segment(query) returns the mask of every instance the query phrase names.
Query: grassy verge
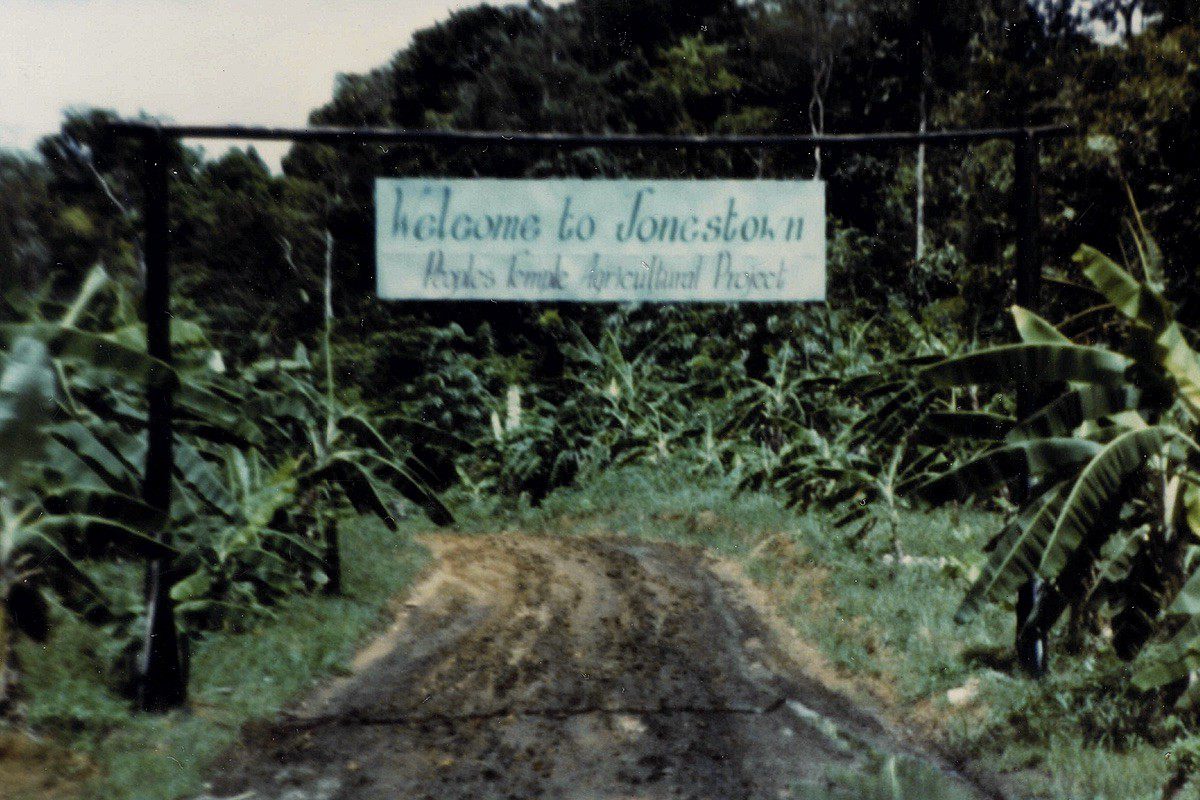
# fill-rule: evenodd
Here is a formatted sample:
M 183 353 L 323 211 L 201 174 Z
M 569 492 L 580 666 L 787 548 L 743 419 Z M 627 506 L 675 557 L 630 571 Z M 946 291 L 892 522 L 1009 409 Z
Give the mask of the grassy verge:
M 55 774 L 9 788 L 32 798 L 80 796 L 86 800 L 166 800 L 200 792 L 207 767 L 218 754 L 236 740 L 241 726 L 247 721 L 268 716 L 324 678 L 341 670 L 365 635 L 380 624 L 386 604 L 408 585 L 424 560 L 424 552 L 408 535 L 391 533 L 374 519 L 352 518 L 341 524 L 345 597 L 300 596 L 276 608 L 277 616 L 240 635 L 212 634 L 194 645 L 191 668 L 191 711 L 155 716 L 130 714 L 128 703 L 105 686 L 102 633 L 81 625 L 62 624 L 46 647 L 28 646 L 22 650 L 30 727 L 55 745 Z
M 892 556 L 892 530 L 884 518 L 869 535 L 853 542 L 819 513 L 794 513 L 763 494 L 734 496 L 728 488 L 663 471 L 617 471 L 587 485 L 552 495 L 540 508 L 505 512 L 486 505 L 467 517 L 466 527 L 480 531 L 517 529 L 555 534 L 619 533 L 702 544 L 742 563 L 803 638 L 817 646 L 838 674 L 899 721 L 934 739 L 944 750 L 1004 776 L 1016 797 L 1060 800 L 1156 800 L 1169 772 L 1163 749 L 1145 740 L 1136 700 L 1123 694 L 1123 666 L 1100 657 L 1054 658 L 1052 676 L 1038 683 L 1015 674 L 1010 657 L 1013 623 L 1010 611 L 992 607 L 971 625 L 956 625 L 952 617 L 998 519 L 987 514 L 949 511 L 902 513 L 895 532 L 904 557 Z M 1179 798 L 1200 797 L 1193 788 Z
M 1007 777 L 1016 797 L 1049 800 L 1156 800 L 1169 771 L 1162 744 L 1149 744 L 1136 701 L 1123 694 L 1122 666 L 1099 657 L 1054 659 L 1052 677 L 1037 683 L 1014 674 L 1009 660 L 1012 615 L 994 607 L 969 626 L 956 626 L 952 616 L 996 519 L 980 513 L 904 513 L 895 532 L 906 558 L 891 556 L 891 531 L 885 519 L 868 536 L 852 541 L 820 514 L 791 512 L 767 495 L 733 495 L 727 486 L 664 471 L 617 471 L 575 489 L 554 493 L 539 509 L 505 509 L 493 502 L 479 503 L 462 515 L 464 530 L 483 532 L 514 530 L 559 534 L 617 533 L 700 544 L 741 563 L 804 639 L 819 647 L 836 677 L 948 750 Z M 60 779 L 28 791 L 29 798 L 82 797 L 92 800 L 162 800 L 198 793 L 210 761 L 235 740 L 243 722 L 268 715 L 344 665 L 357 644 L 382 618 L 381 610 L 410 582 L 424 556 L 409 536 L 391 534 L 372 521 L 343 526 L 347 598 L 299 597 L 278 609 L 278 617 L 242 635 L 212 635 L 196 648 L 192 668 L 193 713 L 150 717 L 130 715 L 127 705 L 104 686 L 101 634 L 81 626 L 62 625 L 47 648 L 25 647 L 30 723 L 56 745 L 53 753 L 35 753 Z M 934 798 L 883 764 L 878 779 L 852 786 L 854 797 Z M 0 774 L 0 796 L 13 796 Z M 7 767 L 0 737 L 0 773 Z M 1179 798 L 1200 798 L 1193 787 Z M 414 521 L 410 533 L 429 526 Z

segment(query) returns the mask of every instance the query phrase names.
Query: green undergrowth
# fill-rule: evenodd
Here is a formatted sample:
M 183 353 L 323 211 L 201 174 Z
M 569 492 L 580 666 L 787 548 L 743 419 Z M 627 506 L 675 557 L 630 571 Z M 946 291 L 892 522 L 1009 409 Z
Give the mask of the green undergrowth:
M 845 679 L 857 681 L 896 718 L 910 718 L 949 752 L 1004 778 L 1016 798 L 1055 800 L 1156 800 L 1171 769 L 1164 732 L 1151 730 L 1121 688 L 1123 666 L 1102 657 L 1054 658 L 1050 677 L 1034 682 L 1015 674 L 1011 660 L 1012 610 L 992 608 L 968 626 L 954 624 L 953 614 L 997 519 L 986 513 L 948 510 L 900 513 L 894 531 L 886 513 L 869 533 L 858 538 L 835 528 L 825 513 L 792 511 L 767 494 L 735 493 L 730 485 L 667 468 L 617 470 L 553 494 L 537 508 L 513 507 L 491 500 L 460 504 L 460 527 L 468 533 L 519 531 L 549 535 L 619 534 L 702 545 L 742 564 L 803 638 L 816 645 Z M 364 518 L 342 526 L 346 598 L 298 597 L 277 607 L 276 616 L 241 634 L 213 633 L 193 646 L 192 711 L 161 716 L 136 716 L 106 681 L 103 633 L 81 625 L 61 624 L 47 647 L 24 646 L 28 722 L 38 733 L 86 756 L 96 769 L 83 794 L 89 800 L 160 800 L 197 794 L 215 756 L 235 741 L 244 722 L 268 716 L 344 666 L 357 645 L 382 619 L 386 603 L 406 588 L 425 558 L 412 536 L 433 526 L 416 518 L 398 535 Z M 848 775 L 838 780 L 829 797 L 935 798 L 926 777 L 901 773 L 897 784 L 885 762 L 877 774 Z M 1180 799 L 1200 797 L 1192 787 Z
M 207 770 L 219 753 L 235 741 L 244 722 L 267 717 L 323 679 L 344 669 L 357 645 L 385 619 L 385 605 L 408 585 L 425 559 L 425 551 L 412 540 L 411 530 L 394 534 L 373 518 L 353 517 L 341 523 L 344 597 L 296 596 L 273 608 L 274 615 L 241 634 L 214 632 L 192 644 L 190 710 L 162 715 L 135 715 L 106 679 L 103 632 L 77 623 L 64 622 L 46 646 L 26 645 L 21 653 L 27 697 L 27 722 L 34 731 L 85 757 L 94 765 L 93 776 L 83 787 L 86 800 L 167 800 L 201 792 Z
M 741 563 L 803 638 L 817 646 L 842 675 L 859 683 L 894 716 L 927 731 L 948 754 L 962 757 L 1001 777 L 1016 798 L 1064 800 L 1156 800 L 1170 772 L 1168 733 L 1148 727 L 1135 700 L 1124 695 L 1123 666 L 1110 656 L 1053 657 L 1051 676 L 1037 682 L 1017 674 L 1011 658 L 1012 609 L 989 608 L 972 624 L 956 625 L 953 615 L 981 557 L 981 547 L 997 528 L 997 516 L 968 510 L 901 511 L 894 529 L 881 508 L 878 523 L 862 537 L 834 528 L 831 514 L 792 511 L 767 494 L 735 493 L 730 486 L 668 467 L 619 470 L 552 495 L 537 508 L 501 508 L 493 501 L 466 512 L 463 528 L 483 533 L 516 530 L 554 535 L 620 534 L 698 544 Z M 1194 786 L 1177 797 L 1200 798 Z M 899 796 L 929 797 L 909 791 Z

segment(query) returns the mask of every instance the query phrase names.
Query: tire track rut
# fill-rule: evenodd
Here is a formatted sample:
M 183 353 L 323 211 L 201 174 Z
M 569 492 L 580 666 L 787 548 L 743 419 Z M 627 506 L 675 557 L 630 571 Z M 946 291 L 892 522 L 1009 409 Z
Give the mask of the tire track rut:
M 477 800 L 481 798 L 592 800 L 693 798 L 697 800 L 751 800 L 807 797 L 835 786 L 835 775 L 869 767 L 884 752 L 912 753 L 871 715 L 797 671 L 761 616 L 728 580 L 717 577 L 702 549 L 627 539 L 443 535 L 427 539 L 436 558 L 391 631 L 371 648 L 352 674 L 269 725 L 247 731 L 244 742 L 222 759 L 210 796 L 268 800 Z M 966 797 L 987 796 L 950 775 Z

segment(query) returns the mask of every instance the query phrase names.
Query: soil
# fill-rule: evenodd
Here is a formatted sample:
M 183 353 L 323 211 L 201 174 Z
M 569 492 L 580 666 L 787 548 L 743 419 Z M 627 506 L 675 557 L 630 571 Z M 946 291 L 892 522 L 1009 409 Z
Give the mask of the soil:
M 92 767 L 83 756 L 70 753 L 50 743 L 40 741 L 12 730 L 0 730 L 0 796 L 7 800 L 71 800 L 77 796 L 80 783 L 92 774 Z
M 876 774 L 887 754 L 920 759 L 966 797 L 995 797 L 898 735 L 877 717 L 829 688 L 795 659 L 787 637 L 730 569 L 697 548 L 619 538 L 511 536 L 435 536 L 425 541 L 436 556 L 390 630 L 359 656 L 351 673 L 273 722 L 246 731 L 243 743 L 220 760 L 208 796 L 268 800 L 363 800 L 503 798 L 749 800 L 823 796 L 851 774 Z

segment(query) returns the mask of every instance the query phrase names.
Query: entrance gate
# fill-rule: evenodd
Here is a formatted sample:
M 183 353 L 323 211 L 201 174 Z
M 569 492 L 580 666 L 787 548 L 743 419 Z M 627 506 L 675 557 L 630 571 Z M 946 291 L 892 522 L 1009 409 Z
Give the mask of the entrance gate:
M 1016 304 L 1037 311 L 1041 292 L 1041 261 L 1038 242 L 1040 225 L 1038 180 L 1040 140 L 1068 136 L 1071 130 L 1063 126 L 1048 126 L 935 131 L 800 135 L 723 135 L 591 134 L 320 127 L 288 128 L 162 124 L 150 121 L 124 120 L 109 125 L 115 134 L 139 140 L 144 154 L 142 177 L 144 196 L 143 228 L 145 267 L 144 310 L 148 355 L 169 368 L 151 371 L 147 388 L 148 414 L 148 447 L 144 463 L 143 500 L 169 518 L 173 461 L 173 430 L 170 322 L 169 162 L 172 144 L 182 139 L 313 142 L 331 144 L 416 144 L 447 148 L 490 145 L 571 148 L 596 148 L 795 149 L 860 150 L 921 145 L 950 146 L 1001 140 L 1013 144 L 1015 176 L 1012 205 L 1017 231 L 1015 278 Z M 165 562 L 150 563 L 146 582 L 147 626 L 138 677 L 138 699 L 143 710 L 163 710 L 184 704 L 187 686 Z

